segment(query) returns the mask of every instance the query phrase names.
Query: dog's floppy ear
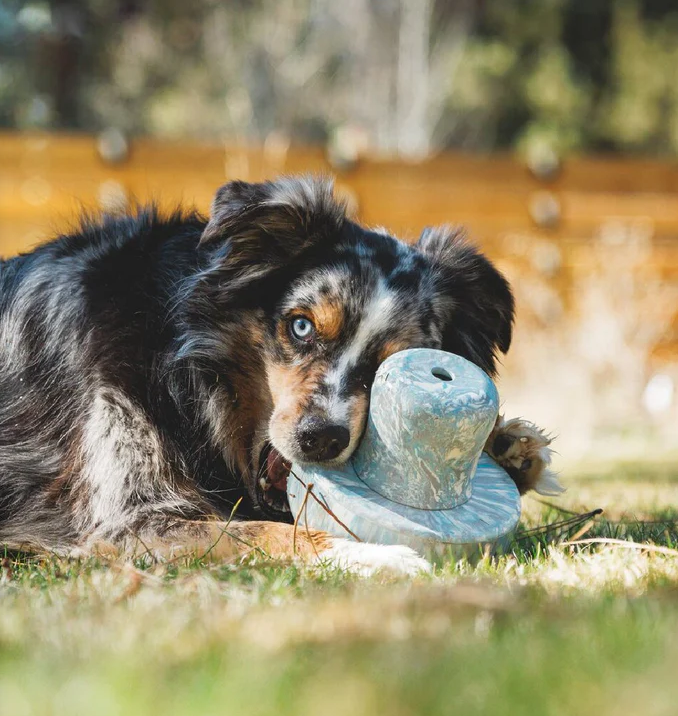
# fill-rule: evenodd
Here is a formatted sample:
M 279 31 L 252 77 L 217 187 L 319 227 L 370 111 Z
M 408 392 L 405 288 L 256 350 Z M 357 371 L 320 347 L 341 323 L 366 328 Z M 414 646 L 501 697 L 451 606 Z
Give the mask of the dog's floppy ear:
M 321 241 L 337 237 L 345 219 L 345 207 L 334 198 L 332 183 L 326 180 L 306 177 L 295 177 L 260 183 L 233 181 L 222 186 L 217 192 L 212 205 L 211 216 L 200 239 L 200 246 L 228 241 L 227 263 L 233 266 L 264 263 L 272 268 L 285 262 Z
M 495 375 L 497 352 L 506 353 L 510 347 L 514 312 L 514 300 L 508 282 L 492 263 L 469 242 L 463 229 L 455 227 L 441 226 L 424 230 L 416 246 L 431 262 L 439 295 L 437 311 L 442 320 L 443 349 L 460 355 L 474 362 L 491 375 Z

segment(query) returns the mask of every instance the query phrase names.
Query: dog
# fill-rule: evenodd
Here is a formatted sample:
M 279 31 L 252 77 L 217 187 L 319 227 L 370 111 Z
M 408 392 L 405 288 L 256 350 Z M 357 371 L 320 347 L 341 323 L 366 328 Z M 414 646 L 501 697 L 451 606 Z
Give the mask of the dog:
M 384 566 L 410 574 L 428 564 L 407 547 L 363 544 L 300 528 L 295 534 L 284 490 L 292 461 L 342 464 L 351 456 L 363 433 L 372 381 L 379 364 L 391 354 L 412 347 L 440 348 L 463 356 L 494 376 L 498 355 L 509 350 L 515 306 L 508 282 L 457 228 L 427 228 L 414 246 L 407 245 L 382 230 L 369 230 L 350 219 L 328 180 L 290 177 L 263 183 L 229 182 L 216 192 L 209 220 L 186 210 L 163 216 L 156 208 L 141 208 L 127 215 L 85 219 L 75 231 L 0 264 L 0 543 L 13 549 L 46 550 L 66 555 L 90 553 L 106 547 L 125 555 L 171 558 L 189 555 L 223 560 L 258 551 L 277 557 L 322 560 L 369 573 Z M 486 450 L 511 473 L 520 490 L 558 491 L 557 479 L 548 471 L 549 438 L 529 423 L 499 420 Z

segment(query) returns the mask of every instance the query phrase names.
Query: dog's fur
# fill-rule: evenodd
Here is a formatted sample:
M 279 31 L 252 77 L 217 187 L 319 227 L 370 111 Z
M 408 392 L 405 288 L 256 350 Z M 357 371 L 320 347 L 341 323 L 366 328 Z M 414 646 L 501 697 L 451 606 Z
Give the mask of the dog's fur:
M 462 355 L 494 376 L 497 353 L 509 349 L 514 306 L 506 279 L 456 229 L 427 229 L 413 248 L 380 231 L 370 231 L 349 220 L 327 181 L 292 178 L 259 184 L 232 182 L 218 190 L 208 223 L 194 212 L 163 217 L 152 208 L 133 215 L 85 222 L 79 230 L 0 265 L 0 544 L 70 553 L 106 543 L 130 553 L 145 551 L 165 555 L 208 553 L 219 560 L 259 548 L 274 555 L 291 556 L 293 531 L 282 491 L 270 472 L 288 461 L 313 459 L 300 436 L 310 424 L 340 425 L 347 439 L 319 459 L 331 464 L 346 461 L 362 436 L 371 384 L 378 364 L 395 351 L 411 347 L 441 348 Z M 295 549 L 303 558 L 328 557 L 345 566 L 395 566 L 408 571 L 425 565 L 407 548 L 362 545 L 299 529 Z M 545 448 L 537 429 L 525 441 L 519 423 L 496 427 L 487 449 L 508 466 L 522 491 L 539 485 L 547 466 L 516 455 Z M 295 325 L 312 329 L 310 339 L 299 339 L 292 330 Z M 238 519 L 223 527 L 236 504 Z

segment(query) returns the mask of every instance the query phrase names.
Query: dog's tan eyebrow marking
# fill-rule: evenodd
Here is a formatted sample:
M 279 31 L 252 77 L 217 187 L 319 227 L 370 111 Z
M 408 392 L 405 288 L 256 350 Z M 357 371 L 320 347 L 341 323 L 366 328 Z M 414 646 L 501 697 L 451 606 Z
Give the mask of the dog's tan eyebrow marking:
M 342 308 L 336 300 L 325 299 L 317 303 L 310 308 L 311 317 L 321 337 L 330 340 L 337 340 L 341 333 L 344 323 L 344 312 Z

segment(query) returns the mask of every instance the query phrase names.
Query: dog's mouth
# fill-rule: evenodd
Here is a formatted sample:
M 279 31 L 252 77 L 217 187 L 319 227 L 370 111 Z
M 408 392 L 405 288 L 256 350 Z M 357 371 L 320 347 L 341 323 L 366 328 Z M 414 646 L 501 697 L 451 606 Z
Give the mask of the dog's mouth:
M 290 519 L 290 510 L 287 495 L 287 481 L 290 474 L 291 465 L 269 442 L 262 450 L 260 457 L 260 466 L 258 478 L 255 486 L 257 501 L 262 512 L 268 517 L 275 519 Z

